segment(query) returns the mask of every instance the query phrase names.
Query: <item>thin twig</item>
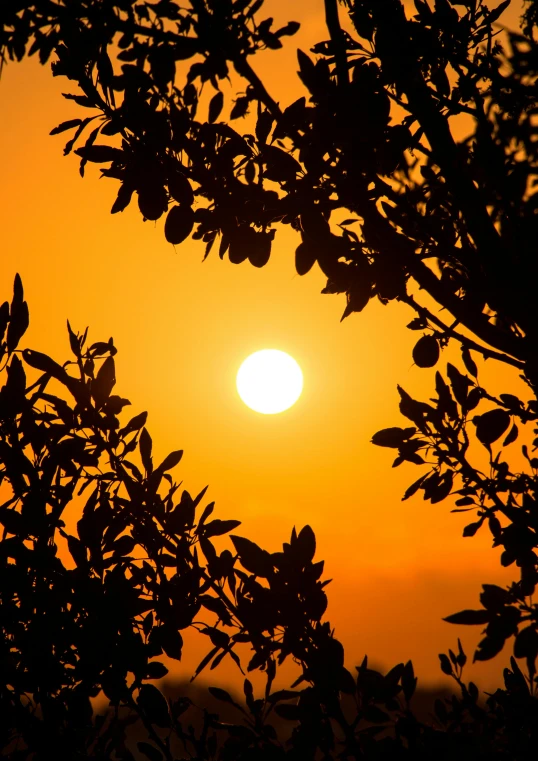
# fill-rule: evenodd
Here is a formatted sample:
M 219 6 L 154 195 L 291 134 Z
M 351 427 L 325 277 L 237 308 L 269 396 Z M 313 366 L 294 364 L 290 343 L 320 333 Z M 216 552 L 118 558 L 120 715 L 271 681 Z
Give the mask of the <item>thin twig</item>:
M 485 359 L 490 358 L 509 364 L 520 370 L 524 370 L 524 364 L 518 360 L 512 357 L 481 345 L 463 335 L 444 323 L 441 319 L 425 307 L 417 303 L 413 297 L 408 294 L 400 299 L 410 306 L 422 317 L 424 317 L 433 323 L 448 335 L 467 347 L 482 354 Z

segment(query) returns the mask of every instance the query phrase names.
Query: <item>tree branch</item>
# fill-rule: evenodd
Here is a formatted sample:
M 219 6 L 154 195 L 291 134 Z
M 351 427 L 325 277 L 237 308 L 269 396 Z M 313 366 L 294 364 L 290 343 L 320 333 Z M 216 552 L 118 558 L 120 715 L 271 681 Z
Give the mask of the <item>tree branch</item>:
M 473 340 L 459 333 L 449 326 L 445 324 L 442 320 L 425 307 L 421 305 L 411 296 L 407 294 L 399 300 L 405 302 L 418 313 L 421 317 L 424 317 L 435 324 L 445 333 L 470 349 L 482 354 L 485 359 L 490 358 L 509 364 L 520 370 L 524 371 L 524 364 L 516 359 L 508 355 L 500 353 L 477 343 Z
M 279 119 L 282 115 L 282 111 L 279 105 L 271 96 L 256 73 L 252 68 L 245 57 L 240 57 L 233 60 L 234 67 L 237 73 L 249 82 L 253 89 L 257 99 L 264 104 L 275 119 Z
M 345 90 L 349 84 L 349 74 L 348 70 L 346 48 L 344 35 L 340 23 L 338 12 L 337 0 L 324 0 L 325 10 L 325 20 L 327 28 L 329 32 L 334 51 L 338 87 L 342 90 Z

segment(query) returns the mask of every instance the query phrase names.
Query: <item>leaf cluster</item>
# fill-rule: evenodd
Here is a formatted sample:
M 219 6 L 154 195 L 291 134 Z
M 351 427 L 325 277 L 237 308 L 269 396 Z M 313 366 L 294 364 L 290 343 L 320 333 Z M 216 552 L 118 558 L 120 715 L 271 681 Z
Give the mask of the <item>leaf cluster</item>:
M 406 758 L 409 752 L 428 754 L 442 743 L 486 757 L 493 746 L 534 743 L 536 700 L 514 662 L 505 677 L 506 687 L 491 697 L 486 709 L 477 707 L 478 691 L 461 680 L 465 656 L 461 648 L 453 661 L 462 698 L 453 697 L 449 707 L 437 708 L 438 725 L 424 723 L 412 714 L 411 703 L 417 682 L 411 663 L 397 665 L 385 675 L 369 668 L 367 659 L 352 673 L 344 665 L 344 650 L 325 617 L 327 602 L 322 561 L 315 561 L 316 540 L 309 525 L 292 534 L 280 551 L 271 553 L 245 537 L 231 533 L 229 549 L 217 550 L 216 539 L 236 529 L 240 522 L 213 517 L 214 503 L 201 507 L 206 489 L 195 497 L 180 489 L 170 473 L 181 460 L 182 450 L 173 451 L 157 467 L 144 412 L 122 421 L 127 400 L 112 393 L 116 383 L 114 341 L 88 343 L 88 332 L 67 331 L 73 358 L 61 365 L 44 353 L 17 347 L 28 323 L 28 311 L 18 275 L 3 332 L 5 384 L 0 388 L 0 477 L 4 498 L 0 510 L 0 662 L 1 749 L 6 759 L 49 759 L 51 747 L 61 758 L 171 760 L 186 752 L 206 761 L 305 759 L 370 758 Z M 193 702 L 183 695 L 169 700 L 153 682 L 168 675 L 167 659 L 182 659 L 182 631 L 192 627 L 209 640 L 210 648 L 193 675 L 213 669 L 228 655 L 242 671 L 244 648 L 251 652 L 245 669 L 265 672 L 266 690 L 258 699 L 248 678 L 244 682 L 245 703 L 238 702 L 220 687 L 210 688 L 211 695 L 239 712 L 232 724 L 205 710 L 195 728 L 190 717 Z M 484 588 L 490 624 L 511 603 L 511 594 L 497 588 Z M 300 672 L 291 690 L 272 690 L 278 668 L 288 657 L 294 660 Z M 516 657 L 527 654 L 528 628 L 518 635 Z M 465 612 L 459 623 L 485 623 L 486 618 Z M 105 696 L 109 709 L 95 710 L 94 701 Z M 289 723 L 290 731 L 276 732 L 275 723 Z M 442 656 L 441 667 L 448 674 L 447 656 Z M 135 731 L 136 754 L 130 745 Z M 393 431 L 383 437 L 391 445 Z

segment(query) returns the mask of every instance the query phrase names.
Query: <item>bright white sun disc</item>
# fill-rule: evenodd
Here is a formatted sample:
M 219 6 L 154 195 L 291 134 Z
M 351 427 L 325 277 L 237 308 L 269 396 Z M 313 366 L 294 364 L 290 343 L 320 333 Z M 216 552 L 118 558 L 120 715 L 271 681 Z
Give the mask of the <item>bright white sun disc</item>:
M 254 353 L 244 360 L 237 373 L 236 384 L 239 395 L 244 403 L 253 410 L 265 414 L 274 414 L 282 412 L 289 408 L 298 400 L 303 388 L 303 377 L 301 369 L 296 361 L 289 355 L 283 351 L 272 349 L 266 349 Z

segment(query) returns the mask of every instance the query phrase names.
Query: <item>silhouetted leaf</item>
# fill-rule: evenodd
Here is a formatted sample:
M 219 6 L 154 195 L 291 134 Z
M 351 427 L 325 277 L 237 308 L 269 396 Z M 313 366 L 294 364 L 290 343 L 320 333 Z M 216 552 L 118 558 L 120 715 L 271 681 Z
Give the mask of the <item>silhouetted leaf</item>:
M 250 102 L 250 97 L 241 97 L 237 98 L 231 111 L 230 115 L 230 119 L 232 120 L 244 117 L 247 113 Z
M 160 727 L 169 727 L 170 723 L 170 716 L 167 701 L 159 690 L 154 685 L 144 684 L 139 689 L 137 704 L 141 708 L 148 718 L 150 722 Z
M 214 123 L 218 118 L 222 110 L 224 102 L 224 96 L 222 92 L 218 91 L 212 98 L 209 105 L 209 112 L 208 119 L 209 123 Z
M 507 446 L 515 441 L 518 437 L 518 433 L 519 433 L 517 425 L 514 422 L 509 432 L 505 438 L 503 442 L 503 447 Z
M 464 610 L 460 612 L 449 616 L 443 619 L 444 620 L 449 623 L 455 624 L 474 625 L 487 624 L 490 619 L 490 615 L 487 610 Z
M 97 145 L 93 145 L 85 146 L 75 150 L 75 153 L 87 161 L 98 163 L 103 163 L 113 161 L 122 161 L 125 157 L 123 151 L 119 149 L 104 145 Z
M 164 472 L 168 471 L 175 467 L 181 460 L 183 455 L 183 450 L 178 450 L 171 453 L 165 458 L 157 470 Z
M 74 119 L 65 121 L 60 124 L 56 127 L 51 130 L 49 134 L 54 135 L 59 134 L 70 129 L 77 127 L 82 123 L 82 119 Z
M 485 661 L 494 658 L 503 649 L 505 642 L 505 637 L 495 637 L 486 636 L 479 644 L 474 656 L 473 661 Z
M 145 678 L 148 679 L 161 679 L 165 677 L 169 672 L 167 667 L 162 663 L 158 661 L 153 661 L 148 664 L 146 671 Z
M 233 699 L 231 695 L 225 690 L 220 688 L 214 687 L 209 687 L 208 690 L 213 697 L 220 701 L 228 703 L 235 706 L 237 704 Z
M 119 430 L 119 435 L 126 436 L 130 433 L 140 430 L 146 424 L 148 413 L 144 411 L 135 416 L 128 422 L 126 426 Z
M 143 186 L 138 192 L 138 203 L 139 209 L 145 219 L 153 221 L 157 220 L 167 211 L 168 205 L 168 197 L 163 185 L 159 184 L 158 186 Z M 165 236 L 166 234 L 166 224 L 165 226 Z
M 477 366 L 472 358 L 469 350 L 466 346 L 462 346 L 461 351 L 464 364 L 467 370 L 473 377 L 477 377 Z
M 10 318 L 7 330 L 7 337 L 6 341 L 7 347 L 9 353 L 13 352 L 17 347 L 20 340 L 26 331 L 29 325 L 29 315 L 28 306 L 24 299 L 22 282 L 18 272 L 14 280 L 14 291 L 10 309 Z
M 204 526 L 204 535 L 206 538 L 214 536 L 219 536 L 225 534 L 241 525 L 241 521 L 233 520 L 226 520 L 215 519 Z
M 107 400 L 116 382 L 115 369 L 115 363 L 112 356 L 106 358 L 100 368 L 94 381 L 92 382 L 91 391 L 92 396 L 98 407 L 102 407 Z
M 413 350 L 413 359 L 416 365 L 421 368 L 426 368 L 433 367 L 438 361 L 440 352 L 439 348 L 439 344 L 437 340 L 434 336 L 426 335 L 420 338 Z
M 393 427 L 379 431 L 373 435 L 371 442 L 378 446 L 393 448 L 397 448 L 401 446 L 402 442 L 407 440 L 412 437 L 416 430 L 414 427 L 404 428 Z
M 143 465 L 147 473 L 151 473 L 153 469 L 152 459 L 151 455 L 152 451 L 152 440 L 150 435 L 146 428 L 143 428 L 140 435 L 139 442 L 139 446 L 142 462 Z
M 194 196 L 191 184 L 186 176 L 182 173 L 178 171 L 172 171 L 168 177 L 168 188 L 171 195 L 178 204 L 182 207 L 191 207 L 194 201 Z
M 267 577 L 272 573 L 272 562 L 269 553 L 250 540 L 236 535 L 231 535 L 230 537 L 239 556 L 241 563 L 245 569 L 258 576 Z
M 440 664 L 441 669 L 443 673 L 450 676 L 453 672 L 453 668 L 447 655 L 445 654 L 439 654 Z
M 156 638 L 162 649 L 168 657 L 177 660 L 181 659 L 183 643 L 182 635 L 170 624 L 165 624 L 160 627 Z
M 463 537 L 470 537 L 474 536 L 483 524 L 485 518 L 481 518 L 479 521 L 469 524 L 464 528 L 463 533 Z
M 172 244 L 177 245 L 181 244 L 191 233 L 194 226 L 194 212 L 190 206 L 182 205 L 172 207 L 168 213 L 165 224 L 165 236 L 167 241 Z
M 297 721 L 300 717 L 300 709 L 298 705 L 290 704 L 277 704 L 274 709 L 276 714 L 282 718 L 289 721 Z
M 295 264 L 297 273 L 302 276 L 308 273 L 312 268 L 317 258 L 317 248 L 311 243 L 302 241 L 297 248 L 295 254 Z
M 131 186 L 124 183 L 121 184 L 115 201 L 111 209 L 111 213 L 114 214 L 124 211 L 131 201 L 134 190 L 135 189 Z
M 316 549 L 316 542 L 315 535 L 312 529 L 309 525 L 305 525 L 299 533 L 296 540 L 293 544 L 293 548 L 296 559 L 304 566 L 304 565 L 313 561 Z
M 510 424 L 510 414 L 504 410 L 498 408 L 474 417 L 472 422 L 476 425 L 476 435 L 480 442 L 489 448 L 491 444 L 501 437 Z

